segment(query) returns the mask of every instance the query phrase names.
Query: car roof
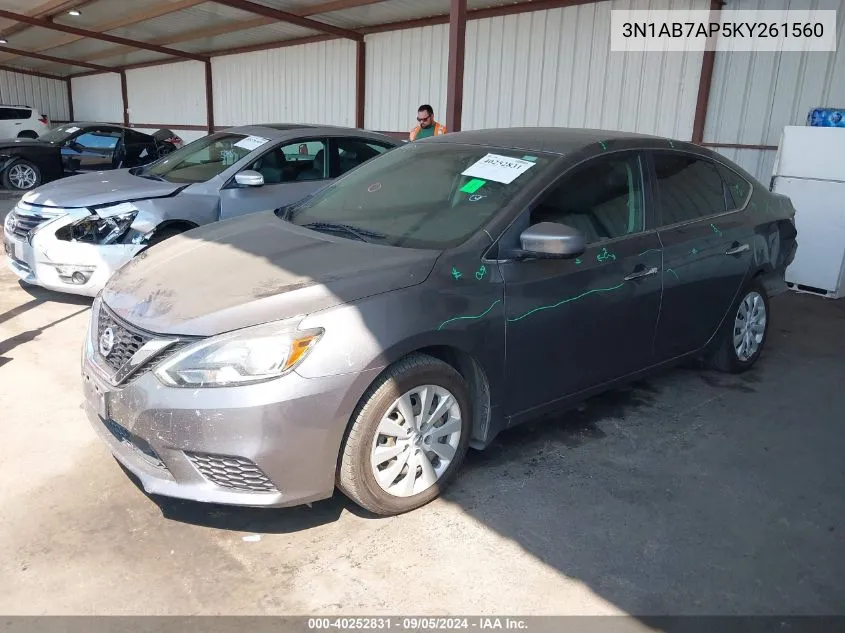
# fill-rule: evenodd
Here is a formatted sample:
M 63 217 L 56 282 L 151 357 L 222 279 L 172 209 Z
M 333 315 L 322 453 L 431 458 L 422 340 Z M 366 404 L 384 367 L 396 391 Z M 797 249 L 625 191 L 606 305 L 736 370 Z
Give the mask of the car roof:
M 476 145 L 568 155 L 592 145 L 617 141 L 625 141 L 627 146 L 638 145 L 645 147 L 663 146 L 669 141 L 681 148 L 694 147 L 689 143 L 657 136 L 610 130 L 557 127 L 516 127 L 512 128 L 495 128 L 456 132 L 436 137 L 429 137 L 416 142 L 423 143 L 431 142 Z
M 364 137 L 387 141 L 395 145 L 401 144 L 399 140 L 388 135 L 364 129 L 338 126 L 310 124 L 280 123 L 268 123 L 229 127 L 217 132 L 223 131 L 232 133 L 263 136 L 272 140 L 283 140 L 299 136 L 304 132 L 310 135 Z

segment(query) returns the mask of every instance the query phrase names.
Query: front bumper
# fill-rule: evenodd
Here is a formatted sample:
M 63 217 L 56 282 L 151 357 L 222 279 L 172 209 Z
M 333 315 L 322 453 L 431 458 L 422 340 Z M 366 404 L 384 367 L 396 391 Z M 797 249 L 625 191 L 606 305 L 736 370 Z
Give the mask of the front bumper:
M 101 290 L 116 270 L 132 259 L 144 246 L 128 244 L 103 245 L 76 243 L 58 239 L 55 234 L 57 230 L 77 220 L 77 217 L 65 216 L 49 222 L 35 232 L 30 242 L 4 229 L 5 254 L 10 269 L 25 283 L 39 286 L 56 291 L 93 297 Z M 84 283 L 75 283 L 70 276 L 78 270 L 86 277 Z
M 232 505 L 278 507 L 297 505 L 333 496 L 339 448 L 356 398 L 358 384 L 370 378 L 361 374 L 315 379 L 304 378 L 294 372 L 276 380 L 261 384 L 228 388 L 196 389 L 173 388 L 162 385 L 150 371 L 117 387 L 111 385 L 86 342 L 82 365 L 85 411 L 96 432 L 104 440 L 117 460 L 137 477 L 146 492 L 175 498 Z

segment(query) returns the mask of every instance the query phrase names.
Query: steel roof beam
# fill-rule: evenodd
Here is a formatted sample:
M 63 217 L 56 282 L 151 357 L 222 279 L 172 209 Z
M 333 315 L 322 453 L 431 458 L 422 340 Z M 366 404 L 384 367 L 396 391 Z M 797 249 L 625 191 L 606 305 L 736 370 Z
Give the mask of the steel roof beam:
M 245 0 L 212 0 L 216 3 L 278 20 L 338 37 L 358 41 L 363 40 L 363 34 L 354 31 L 333 26 L 292 13 L 276 9 Z
M 204 61 L 209 57 L 202 55 L 189 53 L 175 49 L 159 46 L 138 41 L 65 25 L 4 10 L 0 10 L 0 17 L 31 25 L 81 36 L 126 46 L 131 46 L 138 49 L 149 50 L 167 55 L 200 61 Z M 66 64 L 71 60 L 63 60 Z

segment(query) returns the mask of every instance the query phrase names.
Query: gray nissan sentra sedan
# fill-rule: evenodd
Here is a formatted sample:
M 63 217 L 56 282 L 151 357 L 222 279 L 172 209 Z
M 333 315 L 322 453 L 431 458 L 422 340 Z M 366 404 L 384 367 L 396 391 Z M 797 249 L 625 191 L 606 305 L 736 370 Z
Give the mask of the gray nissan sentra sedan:
M 369 161 L 307 199 L 290 206 L 196 228 L 153 247 L 118 271 L 95 301 L 82 362 L 87 414 L 118 460 L 134 473 L 148 493 L 233 505 L 290 506 L 329 497 L 336 487 L 372 513 L 396 515 L 434 499 L 454 476 L 468 448 L 484 449 L 502 430 L 684 359 L 703 356 L 716 369 L 740 373 L 756 363 L 767 339 L 770 295 L 784 291 L 783 274 L 797 247 L 790 199 L 771 193 L 744 170 L 712 151 L 681 141 L 604 131 L 533 128 L 464 132 L 411 143 Z

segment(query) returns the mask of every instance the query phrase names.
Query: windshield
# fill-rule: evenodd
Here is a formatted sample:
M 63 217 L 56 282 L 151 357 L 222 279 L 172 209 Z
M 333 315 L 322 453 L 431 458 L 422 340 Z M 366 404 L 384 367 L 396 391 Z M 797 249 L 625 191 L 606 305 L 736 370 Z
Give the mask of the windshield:
M 217 133 L 199 139 L 169 154 L 164 158 L 153 163 L 143 170 L 139 175 L 148 176 L 174 183 L 195 183 L 208 181 L 239 161 L 261 144 L 268 140 L 241 134 Z
M 297 225 L 323 230 L 341 229 L 339 235 L 358 237 L 375 243 L 414 248 L 441 249 L 458 245 L 475 233 L 530 183 L 539 177 L 553 158 L 539 153 L 528 155 L 524 152 L 439 143 L 403 146 L 374 158 L 290 209 L 282 217 Z
M 83 128 L 70 124 L 64 124 L 40 136 L 38 140 L 46 142 L 60 143 L 64 141 L 76 132 L 80 131 Z

